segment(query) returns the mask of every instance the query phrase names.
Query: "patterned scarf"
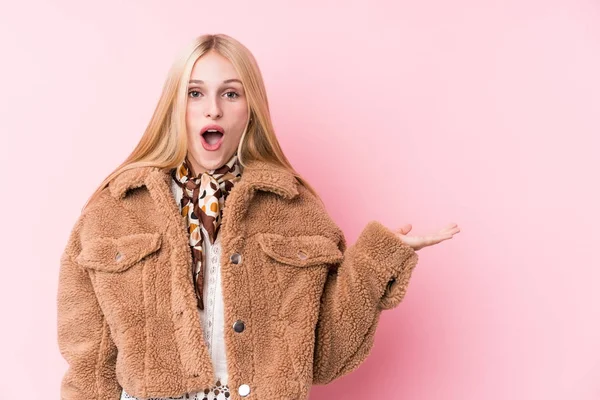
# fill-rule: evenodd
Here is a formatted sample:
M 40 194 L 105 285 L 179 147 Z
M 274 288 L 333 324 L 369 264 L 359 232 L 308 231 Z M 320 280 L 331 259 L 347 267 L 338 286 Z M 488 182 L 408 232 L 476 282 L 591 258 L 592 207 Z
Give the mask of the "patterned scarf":
M 177 184 L 183 189 L 180 207 L 182 216 L 187 216 L 187 223 L 189 234 L 189 242 L 192 253 L 192 275 L 199 308 L 204 310 L 203 299 L 203 237 L 201 226 L 205 228 L 208 234 L 211 244 L 215 242 L 221 223 L 223 210 L 226 198 L 234 185 L 241 177 L 241 169 L 236 152 L 227 163 L 215 170 L 209 170 L 196 177 L 191 165 L 186 157 L 181 165 L 172 171 L 172 176 Z

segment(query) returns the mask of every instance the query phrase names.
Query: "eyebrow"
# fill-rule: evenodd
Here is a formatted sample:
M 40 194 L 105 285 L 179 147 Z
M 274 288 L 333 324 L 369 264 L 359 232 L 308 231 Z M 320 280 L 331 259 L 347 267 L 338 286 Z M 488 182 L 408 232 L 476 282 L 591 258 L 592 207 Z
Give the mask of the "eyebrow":
M 237 82 L 241 84 L 242 84 L 241 80 L 237 79 L 228 79 L 222 82 L 225 83 Z M 189 83 L 204 84 L 204 81 L 200 80 L 190 80 Z

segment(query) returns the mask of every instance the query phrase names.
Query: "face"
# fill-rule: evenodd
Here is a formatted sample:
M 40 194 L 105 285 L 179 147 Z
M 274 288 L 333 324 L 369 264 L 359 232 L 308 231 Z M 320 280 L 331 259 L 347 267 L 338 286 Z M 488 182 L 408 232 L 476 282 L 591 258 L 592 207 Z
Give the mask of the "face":
M 197 60 L 192 70 L 187 95 L 186 122 L 188 145 L 188 157 L 197 176 L 207 170 L 214 170 L 225 164 L 237 150 L 244 129 L 248 118 L 247 101 L 241 81 L 234 67 L 227 59 L 213 51 L 205 54 Z

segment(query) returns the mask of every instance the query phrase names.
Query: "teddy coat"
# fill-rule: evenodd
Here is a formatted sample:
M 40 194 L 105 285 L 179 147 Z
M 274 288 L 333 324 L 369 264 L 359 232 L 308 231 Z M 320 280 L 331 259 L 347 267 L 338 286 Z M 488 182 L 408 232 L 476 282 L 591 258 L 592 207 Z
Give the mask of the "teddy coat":
M 343 233 L 330 217 L 321 203 L 287 170 L 262 161 L 250 161 L 229 194 L 224 208 L 221 229 L 221 259 L 228 383 L 234 399 L 307 399 L 312 384 L 325 384 L 356 369 L 369 354 L 381 311 L 396 307 L 404 297 L 411 273 L 417 262 L 417 253 L 377 220 L 369 222 L 352 246 L 347 247 Z M 69 365 L 61 384 L 61 399 L 119 399 L 122 389 L 134 397 L 159 397 L 176 396 L 210 387 L 215 380 L 211 358 L 204 343 L 191 274 L 191 255 L 186 223 L 171 192 L 169 171 L 154 167 L 139 167 L 121 173 L 111 181 L 77 219 L 61 257 L 57 301 L 59 350 Z

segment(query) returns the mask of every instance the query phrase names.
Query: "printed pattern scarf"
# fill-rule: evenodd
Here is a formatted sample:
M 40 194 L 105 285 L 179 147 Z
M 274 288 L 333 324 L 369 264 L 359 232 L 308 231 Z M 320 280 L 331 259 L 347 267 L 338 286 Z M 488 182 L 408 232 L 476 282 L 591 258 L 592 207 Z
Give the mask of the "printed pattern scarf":
M 236 152 L 227 163 L 215 170 L 208 170 L 199 176 L 195 174 L 187 156 L 181 165 L 172 171 L 172 176 L 176 182 L 183 190 L 180 207 L 182 216 L 187 216 L 186 220 L 189 234 L 189 242 L 192 254 L 192 277 L 198 302 L 198 307 L 202 310 L 204 309 L 203 298 L 203 235 L 201 229 L 202 225 L 208 234 L 211 244 L 215 241 L 220 228 L 225 201 L 231 189 L 241 179 L 241 168 Z

